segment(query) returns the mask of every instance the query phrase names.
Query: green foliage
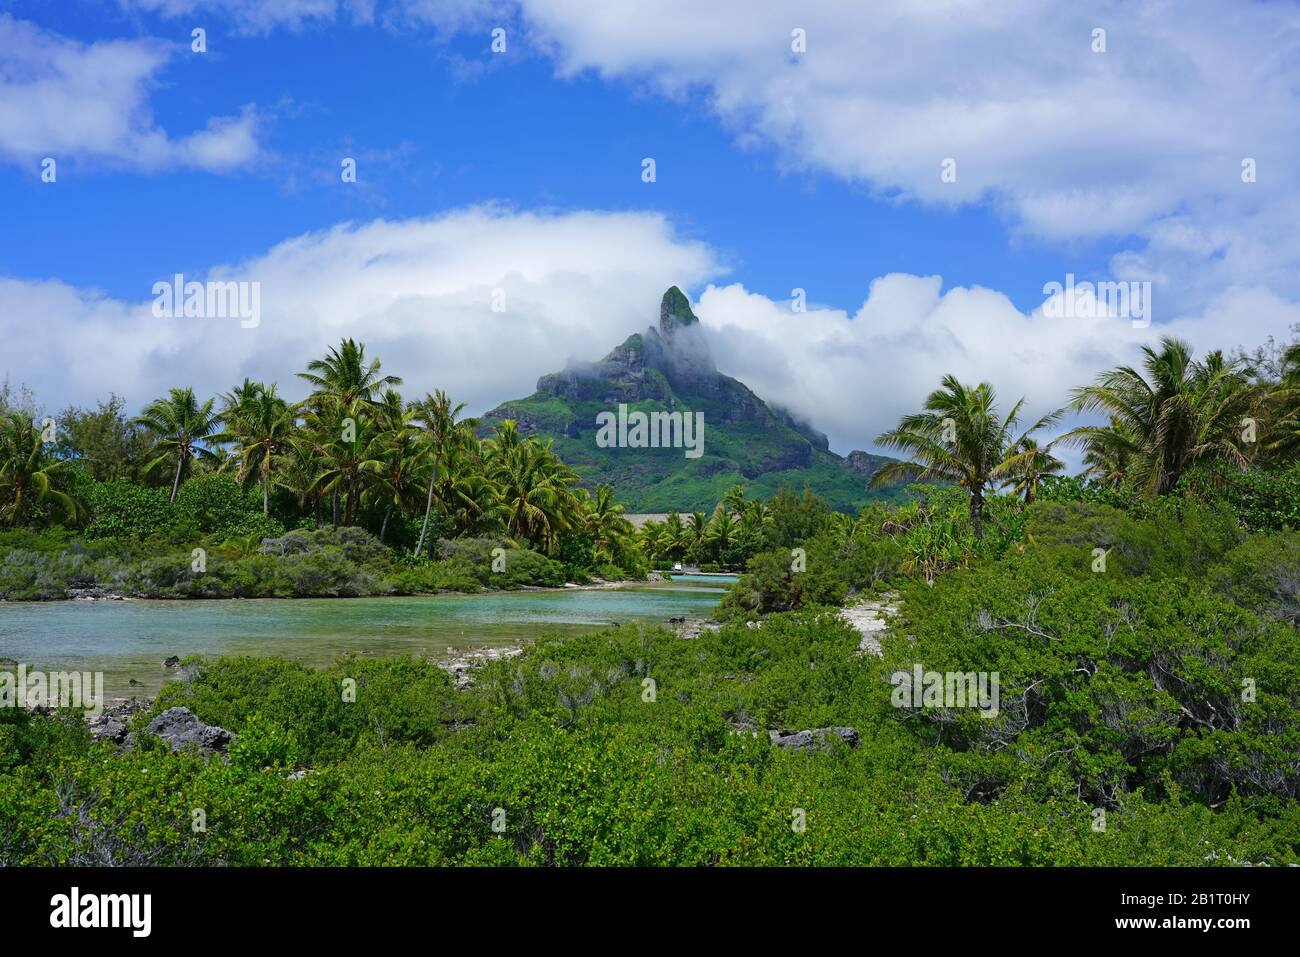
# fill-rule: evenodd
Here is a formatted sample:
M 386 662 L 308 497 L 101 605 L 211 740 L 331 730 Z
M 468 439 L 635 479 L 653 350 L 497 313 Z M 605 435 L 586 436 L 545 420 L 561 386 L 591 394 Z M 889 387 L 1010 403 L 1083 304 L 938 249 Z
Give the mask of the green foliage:
M 758 628 L 730 624 L 686 642 L 662 629 L 630 626 L 572 638 L 545 638 L 522 656 L 492 663 L 461 691 L 436 666 L 412 660 L 344 660 L 321 672 L 278 659 L 222 659 L 162 691 L 153 712 L 180 704 L 237 734 L 228 762 L 145 747 L 122 753 L 69 734 L 49 718 L 25 718 L 27 742 L 0 781 L 0 864 L 411 865 L 1173 865 L 1300 862 L 1300 813 L 1286 789 L 1295 785 L 1295 633 L 1258 622 L 1215 595 L 1144 590 L 1140 579 L 1070 574 L 1015 555 L 914 587 L 906 606 L 906 634 L 887 638 L 885 659 L 857 654 L 858 633 L 830 614 L 807 612 L 772 615 Z M 927 667 L 1000 668 L 1005 686 L 999 720 L 930 708 L 914 713 L 892 707 L 889 673 L 922 658 Z M 766 729 L 856 727 L 859 744 L 800 754 L 773 746 Z M 1260 715 L 1232 701 L 1239 673 L 1258 680 Z M 1025 599 L 1044 592 L 1033 626 L 1055 640 L 1003 624 L 1023 620 Z M 207 832 L 193 834 L 189 814 L 195 806 L 206 810 Z M 1107 808 L 1106 832 L 1091 830 L 1096 806 Z M 1178 681 L 1161 687 L 1149 676 L 1162 668 Z M 807 830 L 792 828 L 794 809 L 804 810 Z M 1217 635 L 1225 625 L 1239 650 Z
M 1289 622 L 1294 626 L 1300 625 L 1300 533 L 1291 531 L 1253 535 L 1225 555 L 1211 570 L 1208 580 L 1239 605 Z
M 233 522 L 223 522 L 221 509 L 209 513 L 210 527 L 226 533 L 213 539 L 171 532 L 175 539 L 103 539 L 84 546 L 56 533 L 0 533 L 0 599 L 43 600 L 66 598 L 72 588 L 101 589 L 109 593 L 149 598 L 248 598 L 349 597 L 562 586 L 567 579 L 564 565 L 528 549 L 513 548 L 493 539 L 446 540 L 442 544 L 445 557 L 434 562 L 391 551 L 361 528 L 298 529 L 267 539 L 257 532 L 244 538 L 225 537 L 247 519 L 255 528 L 265 521 L 260 512 L 237 508 L 244 495 L 237 487 Z M 196 570 L 193 549 L 198 541 L 206 542 L 204 566 Z M 493 548 L 502 547 L 503 570 L 493 571 Z M 627 574 L 611 565 L 604 570 L 618 580 Z M 184 487 L 205 488 L 199 478 Z M 230 491 L 228 481 L 217 486 Z
M 1267 469 L 1228 472 L 1218 475 L 1195 475 L 1188 484 L 1194 493 L 1207 500 L 1214 507 L 1233 515 L 1242 526 L 1251 530 L 1276 531 L 1284 529 L 1300 530 L 1300 463 L 1293 462 L 1288 465 Z
M 440 556 L 446 561 L 457 563 L 468 571 L 482 587 L 513 589 L 525 586 L 542 586 L 555 587 L 565 584 L 565 567 L 560 563 L 528 549 L 508 547 L 506 543 L 486 537 L 454 540 L 443 540 L 439 545 Z
M 724 614 L 765 614 L 818 605 L 837 605 L 842 602 L 849 587 L 844 572 L 829 549 L 822 547 L 824 543 L 818 542 L 811 552 L 806 550 L 806 570 L 795 570 L 798 559 L 791 549 L 780 549 L 761 553 L 750 560 L 747 572 L 725 598 L 720 611 Z
M 1094 560 L 1094 548 L 1106 550 L 1106 572 L 1125 575 L 1193 575 L 1232 550 L 1245 536 L 1230 516 L 1190 503 L 1184 508 L 1162 507 L 1151 513 L 1151 517 L 1137 519 L 1113 508 L 1100 504 L 1043 502 L 1029 508 L 1025 547 L 1066 568 L 1088 571 Z
M 193 477 L 181 487 L 172 506 L 172 533 L 174 537 L 187 535 L 193 538 L 208 538 L 257 537 L 278 535 L 283 529 L 278 521 L 262 514 L 260 497 L 257 493 L 243 489 L 233 477 L 221 473 L 204 473 Z
M 134 537 L 145 538 L 161 534 L 171 526 L 172 518 L 166 490 L 150 488 L 122 479 L 107 481 L 92 483 L 88 493 L 88 502 L 91 519 L 84 532 L 87 539 L 120 538 Z
M 810 540 L 826 529 L 830 520 L 831 510 L 825 501 L 813 493 L 810 487 L 805 486 L 801 495 L 797 495 L 790 486 L 783 486 L 766 505 L 763 535 L 763 545 L 768 548 L 794 548 Z
M 444 395 L 408 409 L 356 342 L 308 365 L 313 397 L 289 421 L 266 388 L 250 382 L 227 398 L 228 414 L 260 395 L 277 416 L 236 440 L 238 456 L 222 458 L 215 412 L 182 389 L 149 408 L 156 458 L 171 468 L 161 492 L 88 470 L 89 452 L 57 478 L 92 510 L 83 542 L 46 525 L 54 513 L 38 499 L 0 539 L 0 598 L 57 598 L 83 586 L 158 597 L 361 595 L 544 585 L 685 563 L 748 569 L 720 607 L 721 626 L 687 640 L 665 629 L 632 625 L 575 637 L 544 637 L 520 656 L 487 664 L 464 689 L 429 661 L 344 659 L 321 671 L 276 658 L 201 661 L 136 720 L 132 750 L 91 742 L 79 717 L 0 708 L 0 865 L 51 865 L 1151 865 L 1300 864 L 1300 554 L 1290 445 L 1271 445 L 1268 471 L 1187 464 L 1196 422 L 1112 421 L 1088 450 L 1097 481 L 1054 478 L 994 410 L 991 388 L 949 390 L 960 403 L 962 463 L 948 462 L 939 420 L 912 418 L 906 443 L 966 485 L 913 487 L 848 517 L 814 494 L 775 486 L 767 503 L 740 488 L 730 466 L 679 474 L 659 490 L 691 488 L 721 508 L 647 523 L 633 538 L 609 489 L 585 493 L 556 453 L 505 422 L 487 442 L 462 428 Z M 1148 368 L 1169 417 L 1185 398 L 1226 442 L 1258 390 L 1216 359 L 1193 368 L 1172 344 Z M 897 674 L 926 671 L 997 676 L 998 712 L 896 699 Z M 237 734 L 226 759 L 178 753 L 139 731 L 152 714 L 179 704 Z M 859 652 L 860 634 L 833 611 L 848 595 L 891 590 L 881 656 Z M 858 739 L 806 754 L 775 746 L 768 732 L 851 726 Z M 50 462 L 41 444 L 27 441 L 28 458 L 8 454 L 8 490 L 39 489 Z M 1110 375 L 1083 397 L 1104 409 L 1135 382 Z M 718 437 L 726 453 L 767 454 L 741 429 Z M 88 430 L 106 447 L 122 438 L 111 408 Z M 250 473 L 272 481 L 274 507 L 295 530 L 282 534 Z M 360 426 L 354 441 L 336 438 L 345 412 Z M 395 551 L 374 536 L 385 519 L 394 542 L 417 547 Z M 192 832 L 190 809 L 205 808 L 209 830 Z M 207 548 L 206 570 L 194 571 L 190 548 Z M 1163 495 L 1133 495 L 1134 475 Z M 1107 810 L 1105 833 L 1091 830 L 1096 807 Z M 795 808 L 806 814 L 806 831 L 791 827 Z
M 250 769 L 271 765 L 288 769 L 343 759 L 366 742 L 385 747 L 403 743 L 427 747 L 447 738 L 458 724 L 473 719 L 473 705 L 456 697 L 449 677 L 436 665 L 411 659 L 372 660 L 348 657 L 320 672 L 297 663 L 273 658 L 222 659 L 200 668 L 196 676 L 186 682 L 167 685 L 157 698 L 152 714 L 177 706 L 186 706 L 209 723 L 224 727 L 240 736 L 232 751 L 233 762 Z M 355 683 L 354 700 L 346 700 L 346 682 Z
M 78 462 L 90 478 L 98 482 L 142 479 L 150 445 L 147 431 L 124 415 L 124 399 L 113 394 L 106 402 L 99 402 L 95 409 L 68 406 L 58 417 L 58 435 L 55 452 L 58 458 Z
M 205 539 L 278 535 L 283 530 L 279 522 L 262 514 L 260 500 L 254 492 L 245 491 L 229 474 L 201 473 L 182 485 L 174 502 L 169 505 L 167 490 L 147 487 L 124 480 L 91 483 L 87 494 L 91 519 L 85 530 L 87 539 L 168 537 L 173 540 L 199 541 Z

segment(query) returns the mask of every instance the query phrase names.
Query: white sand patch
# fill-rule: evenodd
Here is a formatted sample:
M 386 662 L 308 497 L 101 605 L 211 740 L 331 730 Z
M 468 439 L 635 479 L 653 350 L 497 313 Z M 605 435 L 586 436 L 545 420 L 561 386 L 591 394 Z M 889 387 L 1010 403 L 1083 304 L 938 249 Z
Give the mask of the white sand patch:
M 858 649 L 859 654 L 869 653 L 881 655 L 880 637 L 887 629 L 887 618 L 898 610 L 898 594 L 888 593 L 879 598 L 860 601 L 840 609 L 840 616 L 862 635 Z

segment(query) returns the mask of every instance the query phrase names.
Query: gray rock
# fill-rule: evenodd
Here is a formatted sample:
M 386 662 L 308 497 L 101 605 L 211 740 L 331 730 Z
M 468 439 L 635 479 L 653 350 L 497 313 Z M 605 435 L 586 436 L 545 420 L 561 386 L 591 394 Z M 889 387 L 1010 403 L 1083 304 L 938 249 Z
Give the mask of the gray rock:
M 128 725 L 132 717 L 139 711 L 147 709 L 149 703 L 135 699 L 131 699 L 106 710 L 88 722 L 87 726 L 93 740 L 107 740 L 119 745 L 125 743 L 128 737 Z
M 828 747 L 832 738 L 837 737 L 851 747 L 856 747 L 859 742 L 859 735 L 856 729 L 849 727 L 829 727 L 825 728 L 787 732 L 773 730 L 769 732 L 772 745 L 795 750 L 822 750 Z
M 102 718 L 91 724 L 89 728 L 92 738 L 96 740 L 108 740 L 120 745 L 125 739 L 127 734 L 127 725 L 116 717 L 104 716 Z
M 523 648 L 519 646 L 509 646 L 507 647 L 491 647 L 474 650 L 439 661 L 437 665 L 450 675 L 458 689 L 468 688 L 474 684 L 474 672 L 489 662 L 513 657 L 523 653 Z
M 215 726 L 207 725 L 186 707 L 173 707 L 159 714 L 147 727 L 147 731 L 165 740 L 174 752 L 192 744 L 204 750 L 224 753 L 234 736 L 228 730 Z

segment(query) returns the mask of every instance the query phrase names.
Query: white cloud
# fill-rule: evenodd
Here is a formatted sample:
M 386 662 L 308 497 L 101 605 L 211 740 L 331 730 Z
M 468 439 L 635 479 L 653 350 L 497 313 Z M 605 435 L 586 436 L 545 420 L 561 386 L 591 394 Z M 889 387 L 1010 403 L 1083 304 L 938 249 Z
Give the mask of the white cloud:
M 1102 368 L 1135 360 L 1138 347 L 1172 331 L 1205 348 L 1252 345 L 1300 320 L 1297 308 L 1259 289 L 1228 289 L 1203 313 L 1139 330 L 1124 318 L 1051 319 L 1039 309 L 1024 315 L 1001 293 L 980 287 L 943 289 L 940 277 L 891 274 L 873 281 L 855 312 L 810 306 L 805 314 L 736 285 L 710 284 L 725 271 L 711 248 L 677 235 L 669 222 L 657 214 L 588 212 L 542 214 L 476 206 L 433 218 L 348 224 L 286 240 L 259 257 L 185 278 L 260 281 L 262 322 L 256 329 L 241 329 L 237 319 L 158 319 L 151 316 L 151 288 L 132 301 L 119 301 L 52 281 L 0 280 L 0 340 L 18 345 L 0 365 L 0 377 L 32 385 L 46 406 L 91 402 L 117 391 L 134 409 L 172 385 L 190 384 L 206 395 L 224 391 L 246 376 L 280 382 L 285 395 L 300 396 L 305 388 L 292 374 L 343 336 L 358 338 L 392 372 L 405 377 L 408 396 L 443 387 L 475 413 L 530 392 L 538 376 L 562 368 L 569 358 L 597 359 L 629 334 L 656 322 L 660 295 L 672 283 L 702 291 L 695 306 L 720 369 L 827 432 L 838 452 L 863 447 L 904 413 L 916 409 L 945 373 L 994 383 L 1006 407 L 1023 395 L 1037 415 L 1065 403 L 1069 387 L 1091 381 Z M 505 291 L 505 313 L 490 309 L 495 289 Z M 157 279 L 170 279 L 175 265 L 159 261 Z
M 1109 263 L 1115 278 L 1155 283 L 1154 325 L 1136 330 L 1124 319 L 1057 319 L 1020 312 L 1001 292 L 977 287 L 944 289 L 940 278 L 897 274 L 876 278 L 856 312 L 814 308 L 801 314 L 737 285 L 705 287 L 697 305 L 721 368 L 829 433 L 837 450 L 858 448 L 920 403 L 944 373 L 993 382 L 1007 405 L 1024 394 L 1033 412 L 1055 407 L 1102 368 L 1134 360 L 1139 346 L 1171 332 L 1205 348 L 1252 345 L 1300 320 L 1300 195 L 1293 184 L 1298 149 L 1300 12 L 1292 5 L 1112 0 L 1083 7 L 1049 0 L 906 0 L 886 5 L 836 0 L 800 7 L 735 0 L 656 0 L 605 6 L 572 0 L 519 0 L 528 40 L 551 52 L 563 77 L 588 71 L 676 98 L 698 90 L 740 142 L 772 144 L 785 165 L 857 181 L 877 196 L 934 205 L 994 204 L 1024 236 L 1063 244 L 1118 236 L 1124 248 Z M 11 377 L 34 384 L 47 402 L 90 401 L 116 389 L 136 405 L 180 381 L 214 393 L 246 375 L 278 379 L 292 393 L 291 372 L 343 335 L 358 337 L 408 382 L 406 392 L 445 387 L 476 412 L 530 391 L 537 375 L 560 368 L 569 356 L 590 359 L 654 321 L 659 295 L 670 282 L 697 289 L 723 274 L 713 250 L 684 240 L 654 214 L 535 214 L 479 207 L 428 219 L 348 225 L 287 240 L 256 259 L 212 272 L 262 282 L 262 324 L 243 331 L 233 321 L 155 320 L 146 294 L 124 303 L 52 282 L 0 281 L 0 335 L 19 346 Z M 174 141 L 147 116 L 147 90 L 167 54 L 146 41 L 76 44 L 0 18 L 0 31 L 27 31 L 0 56 L 0 152 L 28 157 L 62 135 L 74 151 L 149 164 L 234 165 L 256 148 L 256 115 L 214 120 L 205 131 Z M 478 30 L 492 5 L 475 0 L 336 3 L 332 0 L 120 0 L 125 5 L 173 17 L 220 12 L 248 33 L 352 19 Z M 807 30 L 808 53 L 792 57 L 788 41 L 795 26 Z M 958 182 L 941 183 L 940 162 L 957 159 Z M 1242 158 L 1257 160 L 1258 183 L 1241 182 Z M 1107 29 L 1107 53 L 1090 51 L 1093 27 Z M 491 289 L 506 290 L 507 313 L 489 311 Z
M 768 401 L 790 409 L 828 434 L 837 451 L 868 447 L 871 439 L 920 406 L 946 372 L 965 382 L 989 381 L 996 388 L 1004 412 L 1020 397 L 1026 398 L 1026 419 L 1065 405 L 1070 387 L 1091 382 L 1102 369 L 1137 361 L 1139 348 L 1170 334 L 1191 340 L 1200 355 L 1207 349 L 1252 346 L 1300 321 L 1300 309 L 1259 290 L 1230 290 L 1204 315 L 1138 329 L 1126 318 L 1049 318 L 1041 308 L 1024 315 L 1002 293 L 979 287 L 942 289 L 941 277 L 893 274 L 874 279 L 862 305 L 854 313 L 810 306 L 806 313 L 794 313 L 787 301 L 773 301 L 738 284 L 706 287 L 696 306 L 720 369 L 743 381 Z
M 1233 0 L 1106 0 L 1081 6 L 1052 0 L 901 0 L 888 4 L 833 0 L 803 5 L 732 0 L 658 0 L 604 5 L 575 0 L 121 0 L 124 5 L 173 17 L 220 11 L 248 32 L 316 24 L 374 22 L 419 29 L 480 31 L 519 16 L 511 39 L 551 54 L 562 77 L 589 72 L 675 98 L 697 90 L 742 145 L 769 144 L 787 168 L 820 172 L 858 183 L 878 198 L 947 207 L 991 203 L 1030 241 L 1108 241 L 1122 246 L 1110 264 L 1113 276 L 1157 282 L 1164 320 L 1205 307 L 1231 285 L 1263 286 L 1288 301 L 1300 300 L 1300 206 L 1293 175 L 1300 146 L 1300 86 L 1294 81 L 1300 56 L 1300 12 L 1294 5 Z M 807 52 L 796 56 L 789 45 L 795 27 L 807 32 Z M 1241 182 L 1241 163 L 1247 156 L 1257 162 L 1257 183 Z M 957 160 L 957 181 L 943 183 L 939 168 L 946 158 Z M 1093 52 L 1093 30 L 1106 30 L 1106 53 Z
M 1299 213 L 1294 174 L 1300 146 L 1300 84 L 1300 11 L 1293 5 L 1224 0 L 1064 3 L 1054 0 L 898 0 L 889 4 L 839 0 L 800 5 L 730 0 L 655 0 L 593 9 L 585 0 L 519 0 L 533 40 L 550 50 L 563 77 L 588 71 L 676 98 L 698 90 L 741 143 L 770 143 L 789 168 L 819 171 L 861 184 L 878 197 L 946 206 L 991 202 L 1025 235 L 1057 241 L 1117 239 L 1139 250 L 1116 258 L 1114 272 L 1162 282 L 1163 318 L 1202 307 L 1232 283 L 1262 283 L 1289 300 L 1300 298 L 1300 242 L 1293 227 Z M 789 39 L 794 28 L 806 30 L 807 53 L 792 55 Z M 1241 162 L 1249 156 L 1257 162 L 1258 182 L 1242 183 Z M 941 162 L 956 159 L 957 182 L 941 181 Z M 1106 30 L 1106 53 L 1092 52 L 1094 27 Z
M 225 391 L 246 375 L 279 382 L 286 395 L 301 395 L 305 386 L 292 375 L 344 336 L 357 338 L 393 372 L 405 377 L 407 395 L 444 387 L 477 414 L 504 400 L 527 395 L 540 374 L 560 369 L 570 357 L 592 358 L 657 320 L 659 299 L 669 284 L 697 285 L 722 271 L 707 246 L 678 237 L 665 219 L 653 214 L 581 212 L 544 215 L 477 206 L 434 218 L 347 224 L 286 240 L 255 259 L 184 278 L 258 281 L 261 285 L 261 320 L 258 328 L 242 329 L 237 319 L 156 319 L 152 314 L 152 281 L 130 302 L 111 299 L 54 281 L 0 280 L 0 341 L 14 345 L 0 356 L 0 378 L 30 384 L 47 406 L 91 402 L 117 391 L 136 409 L 171 385 L 188 384 L 207 394 Z M 159 261 L 156 280 L 170 280 L 177 264 Z M 495 288 L 505 291 L 505 312 L 490 309 Z
M 250 106 L 236 116 L 211 118 L 200 132 L 175 137 L 155 124 L 148 103 L 150 88 L 177 47 L 157 40 L 105 40 L 84 44 L 0 13 L 0 156 L 12 162 L 33 163 L 47 156 L 57 159 L 85 158 L 110 165 L 151 170 L 178 167 L 225 171 L 246 165 L 258 156 L 258 115 Z

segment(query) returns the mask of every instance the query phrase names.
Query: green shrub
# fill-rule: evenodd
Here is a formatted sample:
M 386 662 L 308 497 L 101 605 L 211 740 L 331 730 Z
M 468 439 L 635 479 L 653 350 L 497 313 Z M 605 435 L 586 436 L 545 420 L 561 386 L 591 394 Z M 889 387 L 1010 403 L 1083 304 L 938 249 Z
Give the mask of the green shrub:
M 225 473 L 200 473 L 182 484 L 172 505 L 172 534 L 177 537 L 217 538 L 276 536 L 284 530 L 279 521 L 262 513 L 260 494 L 252 490 L 244 490 L 233 477 Z
M 1211 572 L 1209 578 L 1216 586 L 1240 605 L 1288 621 L 1294 626 L 1300 626 L 1300 532 L 1287 531 L 1270 534 L 1254 534 L 1227 554 Z
M 1026 533 L 1026 548 L 1066 568 L 1084 574 L 1091 572 L 1095 548 L 1106 550 L 1105 567 L 1108 572 L 1131 575 L 1195 575 L 1236 547 L 1245 536 L 1231 517 L 1192 503 L 1181 509 L 1181 514 L 1171 508 L 1153 511 L 1149 517 L 1135 518 L 1109 506 L 1086 502 L 1040 502 L 1030 507 Z
M 562 564 L 530 550 L 508 547 L 505 543 L 489 538 L 469 538 L 465 539 L 444 539 L 439 544 L 439 555 L 444 560 L 457 561 L 470 570 L 483 587 L 511 589 L 527 586 L 540 586 L 557 587 L 565 583 L 565 569 Z
M 148 538 L 162 533 L 172 525 L 172 516 L 167 493 L 164 489 L 144 487 L 125 479 L 91 484 L 87 496 L 91 519 L 85 530 L 85 536 L 90 539 L 117 538 Z
M 1244 472 L 1225 472 L 1219 476 L 1196 475 L 1186 483 L 1194 493 L 1209 501 L 1212 506 L 1232 514 L 1243 527 L 1252 530 L 1277 531 L 1285 529 L 1300 530 L 1300 462 L 1269 469 L 1255 469 Z

